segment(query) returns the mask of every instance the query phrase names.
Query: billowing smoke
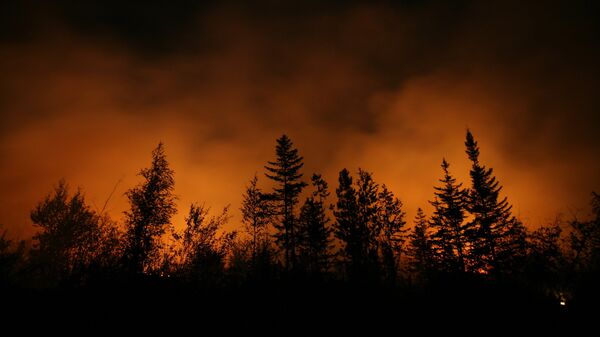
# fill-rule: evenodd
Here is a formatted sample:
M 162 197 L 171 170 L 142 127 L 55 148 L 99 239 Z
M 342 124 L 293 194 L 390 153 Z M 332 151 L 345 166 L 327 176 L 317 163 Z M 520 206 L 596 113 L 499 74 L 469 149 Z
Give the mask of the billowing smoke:
M 466 128 L 471 128 L 480 144 L 484 163 L 493 167 L 518 215 L 533 227 L 551 220 L 560 212 L 574 212 L 586 206 L 590 191 L 600 189 L 600 129 L 598 22 L 593 20 L 598 8 L 586 1 L 538 5 L 501 1 L 420 2 L 364 4 L 349 2 L 343 4 L 259 5 L 255 8 L 242 4 L 194 5 L 188 2 L 168 6 L 151 0 L 147 5 L 136 6 L 110 2 L 78 4 L 63 2 L 42 7 L 28 3 L 4 5 L 0 44 L 0 220 L 14 235 L 25 236 L 33 232 L 27 213 L 61 177 L 74 187 L 82 186 L 89 201 L 100 209 L 117 183 L 116 191 L 107 208 L 117 220 L 127 206 L 123 192 L 137 182 L 136 172 L 149 163 L 150 151 L 163 140 L 176 175 L 181 221 L 190 201 L 204 201 L 215 209 L 231 204 L 235 214 L 231 226 L 239 225 L 238 209 L 245 184 L 256 172 L 266 187 L 270 186 L 262 174 L 265 161 L 273 159 L 275 138 L 287 132 L 305 158 L 305 175 L 321 171 L 334 191 L 339 169 L 366 168 L 401 197 L 411 218 L 418 206 L 426 208 L 441 172 L 439 164 L 445 156 L 454 174 L 468 184 L 468 163 L 462 147 Z

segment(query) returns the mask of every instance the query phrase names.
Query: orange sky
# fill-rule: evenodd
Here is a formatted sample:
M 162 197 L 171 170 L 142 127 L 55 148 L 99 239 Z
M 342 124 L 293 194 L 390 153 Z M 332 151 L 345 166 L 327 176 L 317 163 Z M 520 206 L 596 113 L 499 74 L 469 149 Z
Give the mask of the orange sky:
M 90 204 L 99 210 L 117 182 L 121 180 L 107 210 L 118 220 L 127 206 L 123 193 L 139 181 L 135 174 L 149 163 L 151 150 L 162 140 L 175 173 L 180 209 L 175 222 L 180 224 L 191 201 L 204 202 L 215 210 L 231 203 L 234 216 L 229 226 L 236 228 L 240 221 L 238 210 L 246 183 L 257 172 L 264 188 L 269 186 L 263 175 L 265 162 L 274 158 L 275 138 L 286 132 L 305 158 L 305 177 L 321 171 L 334 192 L 339 170 L 345 167 L 354 172 L 360 167 L 373 172 L 376 180 L 389 186 L 403 201 L 410 220 L 418 206 L 430 210 L 428 203 L 441 172 L 439 165 L 444 156 L 451 164 L 451 172 L 468 184 L 468 164 L 463 145 L 465 129 L 470 127 L 480 144 L 483 162 L 493 168 L 517 214 L 532 228 L 553 220 L 557 214 L 585 213 L 591 190 L 600 190 L 598 127 L 598 49 L 585 21 L 560 7 L 543 10 L 507 5 L 467 5 L 457 8 L 424 2 L 420 5 L 396 8 L 389 5 L 351 5 L 300 12 L 258 13 L 240 5 L 212 7 L 186 17 L 185 30 L 163 33 L 149 42 L 125 28 L 91 18 L 93 30 L 59 11 L 36 12 L 30 7 L 21 10 L 32 16 L 26 34 L 11 26 L 13 36 L 0 36 L 0 187 L 0 221 L 13 235 L 24 237 L 33 233 L 27 214 L 61 177 L 74 186 L 82 187 Z

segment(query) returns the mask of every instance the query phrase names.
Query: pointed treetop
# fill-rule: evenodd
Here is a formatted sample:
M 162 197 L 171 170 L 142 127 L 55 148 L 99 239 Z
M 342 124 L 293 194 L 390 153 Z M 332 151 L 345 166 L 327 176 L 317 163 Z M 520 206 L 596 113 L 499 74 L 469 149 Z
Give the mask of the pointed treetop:
M 264 169 L 273 174 L 266 173 L 267 177 L 276 181 L 281 182 L 284 178 L 291 181 L 300 179 L 302 175 L 299 171 L 303 166 L 303 157 L 298 155 L 298 150 L 294 148 L 291 139 L 285 134 L 276 140 L 277 143 L 276 148 L 276 161 L 267 161 L 268 165 Z M 301 188 L 307 185 L 303 182 L 300 182 Z
M 296 154 L 297 150 L 292 150 L 293 144 L 293 143 L 289 137 L 285 134 L 281 135 L 276 141 L 277 142 L 276 151 L 279 156 L 281 152 L 282 153 L 285 153 L 289 151 L 295 152 Z
M 315 187 L 315 191 L 313 193 L 313 197 L 318 197 L 322 201 L 328 197 L 330 193 L 328 191 L 328 185 L 326 181 L 322 178 L 321 174 L 314 173 L 311 179 L 312 181 L 313 186 Z
M 475 163 L 478 163 L 479 151 L 478 145 L 469 129 L 467 129 L 466 139 L 465 143 L 467 150 L 466 148 L 466 152 L 468 155 L 469 159 Z
M 351 185 L 352 183 L 352 178 L 348 169 L 344 168 L 339 172 L 339 179 L 340 185 L 344 184 L 345 185 Z
M 445 158 L 443 158 L 441 165 L 442 168 L 446 176 L 447 175 L 449 174 L 449 168 L 450 164 L 447 162 Z
M 415 218 L 415 222 L 418 222 L 426 218 L 426 214 L 425 216 L 423 209 L 420 207 L 418 207 L 417 210 Z
M 451 175 L 449 169 L 450 165 L 446 160 L 444 157 L 441 164 L 444 173 L 444 177 L 439 181 L 445 184 L 445 187 L 433 187 L 437 190 L 442 190 L 450 188 L 451 189 L 459 189 L 462 185 L 462 183 L 460 183 L 455 186 L 456 179 Z
M 155 160 L 158 158 L 162 158 L 166 157 L 165 153 L 164 144 L 162 141 L 159 141 L 158 145 L 153 149 L 152 154 L 153 159 Z
M 277 142 L 282 143 L 291 143 L 291 139 L 285 134 L 282 134 L 277 140 Z

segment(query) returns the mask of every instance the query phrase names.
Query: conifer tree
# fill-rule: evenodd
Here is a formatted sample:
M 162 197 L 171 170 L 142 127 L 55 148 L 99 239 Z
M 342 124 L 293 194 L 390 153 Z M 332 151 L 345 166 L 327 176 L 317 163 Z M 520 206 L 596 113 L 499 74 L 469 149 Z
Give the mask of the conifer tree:
M 380 247 L 380 237 L 382 230 L 382 225 L 378 220 L 379 202 L 378 196 L 379 190 L 379 186 L 374 180 L 371 173 L 359 168 L 358 174 L 359 174 L 356 184 L 359 228 L 362 232 L 363 239 L 365 240 L 366 256 L 367 260 L 365 261 L 366 275 L 372 278 L 377 278 L 380 273 L 379 253 Z
M 284 252 L 284 259 L 285 267 L 287 271 L 293 270 L 295 266 L 297 257 L 297 251 L 296 247 L 298 239 L 296 230 L 297 224 L 295 212 L 295 207 L 298 202 L 298 197 L 302 190 L 307 184 L 301 180 L 302 176 L 300 170 L 303 166 L 303 157 L 298 155 L 298 150 L 293 147 L 293 143 L 287 135 L 283 135 L 277 139 L 276 152 L 276 160 L 268 163 L 265 167 L 269 173 L 265 175 L 276 183 L 276 187 L 274 188 L 273 199 L 276 203 L 280 220 L 273 225 L 278 232 L 275 234 L 276 242 Z
M 438 187 L 434 187 L 435 191 L 435 196 L 434 200 L 430 202 L 434 208 L 434 213 L 431 220 L 431 226 L 433 230 L 432 239 L 432 243 L 436 257 L 440 269 L 447 272 L 465 272 L 467 267 L 466 255 L 467 251 L 467 225 L 464 223 L 466 206 L 465 203 L 466 193 L 461 184 L 456 182 L 456 179 L 449 173 L 449 164 L 444 158 L 441 165 L 444 175 L 440 181 L 442 185 Z
M 402 209 L 402 202 L 383 184 L 381 190 L 378 195 L 378 210 L 377 221 L 380 231 L 379 243 L 386 280 L 390 283 L 395 283 L 400 265 L 400 260 L 405 239 L 405 234 L 407 230 L 403 229 L 406 223 L 404 219 L 405 213 Z
M 432 258 L 432 250 L 429 232 L 429 221 L 421 208 L 418 208 L 414 221 L 414 226 L 412 231 L 409 236 L 407 253 L 411 258 L 410 263 L 411 271 L 417 274 L 420 279 L 424 278 L 431 268 Z
M 174 171 L 170 168 L 166 158 L 163 143 L 159 143 L 152 153 L 152 161 L 150 167 L 141 170 L 139 174 L 144 178 L 143 182 L 126 192 L 130 205 L 130 210 L 125 212 L 127 229 L 126 233 L 127 247 L 127 257 L 129 266 L 134 273 L 141 274 L 152 268 L 158 257 L 162 247 L 161 238 L 167 229 L 172 229 L 171 218 L 176 212 L 175 197 L 173 193 L 174 189 Z
M 509 271 L 516 266 L 525 246 L 524 226 L 512 215 L 510 206 L 506 197 L 500 198 L 502 188 L 493 174 L 493 170 L 482 165 L 479 160 L 479 147 L 471 132 L 467 130 L 465 145 L 467 154 L 472 163 L 470 172 L 471 182 L 471 187 L 468 192 L 468 210 L 473 219 L 468 223 L 472 248 L 471 253 L 475 269 L 480 272 L 494 272 Z
M 329 251 L 331 248 L 331 230 L 328 225 L 330 220 L 326 214 L 325 207 L 325 203 L 326 199 L 329 195 L 327 183 L 319 174 L 313 174 L 312 179 L 312 183 L 314 190 L 311 197 L 307 198 L 300 211 L 300 219 L 299 217 L 301 235 L 300 246 L 300 253 L 303 264 L 310 275 L 319 276 L 328 269 L 329 261 Z
M 258 177 L 255 175 L 248 186 L 243 196 L 242 209 L 241 207 L 242 217 L 242 221 L 245 226 L 245 230 L 251 237 L 251 256 L 253 261 L 255 260 L 259 251 L 266 242 L 265 237 L 268 224 L 271 223 L 272 217 L 272 211 L 270 205 L 269 198 L 257 187 Z
M 367 255 L 367 232 L 360 222 L 356 191 L 353 185 L 352 177 L 347 169 L 344 169 L 339 172 L 338 187 L 336 190 L 337 201 L 334 213 L 336 220 L 334 225 L 335 235 L 342 243 L 343 255 L 347 264 L 348 273 L 351 279 L 358 279 L 364 271 L 364 267 Z

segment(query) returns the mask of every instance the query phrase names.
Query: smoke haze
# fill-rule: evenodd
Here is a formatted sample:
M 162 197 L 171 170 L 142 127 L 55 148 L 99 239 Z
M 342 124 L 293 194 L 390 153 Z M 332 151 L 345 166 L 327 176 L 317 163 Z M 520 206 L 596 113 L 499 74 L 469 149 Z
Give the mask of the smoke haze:
M 484 164 L 493 168 L 517 214 L 532 228 L 586 206 L 592 190 L 600 191 L 600 95 L 598 5 L 589 1 L 557 1 L 540 4 L 505 1 L 421 1 L 361 3 L 347 2 L 288 4 L 261 1 L 253 7 L 237 2 L 201 5 L 185 1 L 167 4 L 158 0 L 132 4 L 58 1 L 53 4 L 29 2 L 0 5 L 0 180 L 0 222 L 16 237 L 33 234 L 29 212 L 60 178 L 83 188 L 89 202 L 99 210 L 117 183 L 107 211 L 119 220 L 128 203 L 123 193 L 139 181 L 138 170 L 149 165 L 151 150 L 163 140 L 169 160 L 176 173 L 176 192 L 179 197 L 178 224 L 192 201 L 204 202 L 216 210 L 230 203 L 234 212 L 231 227 L 240 224 L 239 207 L 246 183 L 257 173 L 262 187 L 270 187 L 263 174 L 266 161 L 274 158 L 275 139 L 286 132 L 305 158 L 305 178 L 321 171 L 334 192 L 338 173 L 344 166 L 354 172 L 360 167 L 373 172 L 376 180 L 389 186 L 402 200 L 411 220 L 418 206 L 426 209 L 440 174 L 441 159 L 449 160 L 451 172 L 468 185 L 468 164 L 463 145 L 466 127 L 471 129 L 479 143 Z

